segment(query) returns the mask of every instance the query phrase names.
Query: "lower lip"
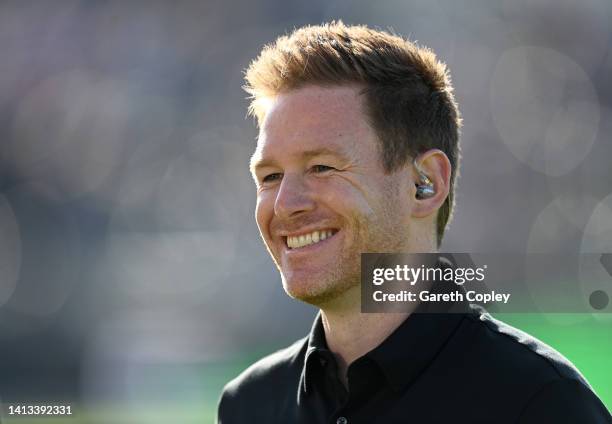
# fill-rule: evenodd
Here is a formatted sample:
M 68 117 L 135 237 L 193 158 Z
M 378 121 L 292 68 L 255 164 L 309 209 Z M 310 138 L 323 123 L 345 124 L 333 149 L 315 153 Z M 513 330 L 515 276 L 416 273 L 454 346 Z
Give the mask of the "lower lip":
M 285 243 L 285 254 L 289 256 L 294 256 L 303 254 L 307 254 L 315 251 L 320 248 L 326 246 L 330 242 L 337 237 L 340 231 L 337 231 L 336 233 L 322 241 L 308 245 L 303 247 L 290 249 Z

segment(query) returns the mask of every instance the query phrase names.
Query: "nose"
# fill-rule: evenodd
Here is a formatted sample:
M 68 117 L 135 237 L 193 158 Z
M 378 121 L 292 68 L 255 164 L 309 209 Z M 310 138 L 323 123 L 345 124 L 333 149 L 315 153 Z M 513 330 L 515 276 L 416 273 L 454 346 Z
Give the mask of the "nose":
M 304 178 L 298 175 L 286 173 L 283 177 L 275 200 L 274 209 L 275 215 L 281 218 L 289 218 L 304 212 L 314 210 L 315 204 L 310 191 L 305 183 Z

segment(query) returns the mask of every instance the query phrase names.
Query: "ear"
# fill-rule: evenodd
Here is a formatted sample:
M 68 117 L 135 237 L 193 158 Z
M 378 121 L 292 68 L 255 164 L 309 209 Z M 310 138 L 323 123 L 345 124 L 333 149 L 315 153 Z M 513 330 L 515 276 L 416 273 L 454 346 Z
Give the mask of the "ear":
M 412 216 L 416 218 L 423 218 L 428 216 L 437 212 L 447 198 L 450 189 L 451 165 L 449 160 L 445 153 L 438 149 L 431 149 L 417 156 L 414 161 L 412 167 L 412 174 L 414 185 L 412 195 L 413 201 Z M 434 193 L 432 195 L 420 198 L 417 195 L 417 186 L 424 183 L 420 170 L 432 184 Z

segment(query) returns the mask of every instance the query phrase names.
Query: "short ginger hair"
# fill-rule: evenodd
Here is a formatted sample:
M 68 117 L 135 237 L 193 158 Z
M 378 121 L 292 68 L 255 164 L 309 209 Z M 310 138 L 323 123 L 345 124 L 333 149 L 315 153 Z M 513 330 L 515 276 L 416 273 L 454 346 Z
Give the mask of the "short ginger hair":
M 461 119 L 446 65 L 438 60 L 432 51 L 394 34 L 361 26 L 348 26 L 338 21 L 316 26 L 302 27 L 266 46 L 246 70 L 244 89 L 252 96 L 249 111 L 261 125 L 266 112 L 266 99 L 309 85 L 329 86 L 358 85 L 363 96 L 366 116 L 381 144 L 381 161 L 386 172 L 390 173 L 405 165 L 419 154 L 433 148 L 439 149 L 447 155 L 452 166 L 449 195 L 438 211 L 436 230 L 437 245 L 439 246 L 452 214 L 455 184 L 460 157 L 459 140 Z

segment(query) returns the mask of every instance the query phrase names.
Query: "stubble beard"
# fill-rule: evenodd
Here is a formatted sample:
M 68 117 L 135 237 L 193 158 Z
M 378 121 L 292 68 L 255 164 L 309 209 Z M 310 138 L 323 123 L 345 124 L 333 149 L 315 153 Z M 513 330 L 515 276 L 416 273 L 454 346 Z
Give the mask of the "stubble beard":
M 395 204 L 387 199 L 384 206 L 376 213 L 354 219 L 353 225 L 349 226 L 354 231 L 352 244 L 343 248 L 335 263 L 313 276 L 316 280 L 311 284 L 297 286 L 287 281 L 278 262 L 274 260 L 281 274 L 284 288 L 287 294 L 291 297 L 322 309 L 331 308 L 341 302 L 348 292 L 359 292 L 361 281 L 361 253 L 376 253 L 399 252 L 405 250 L 407 235 L 403 235 L 402 229 L 398 228 L 399 212 L 391 205 Z
M 312 281 L 307 284 L 300 284 L 297 288 L 295 283 L 288 282 L 281 270 L 284 289 L 290 297 L 312 305 L 321 308 L 325 305 L 333 304 L 347 292 L 352 289 L 360 285 L 360 256 L 358 251 L 354 252 L 348 252 L 344 250 L 336 260 L 335 263 L 323 270 L 319 270 L 313 277 Z

